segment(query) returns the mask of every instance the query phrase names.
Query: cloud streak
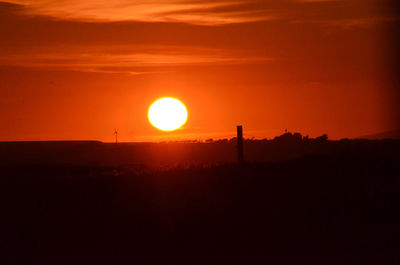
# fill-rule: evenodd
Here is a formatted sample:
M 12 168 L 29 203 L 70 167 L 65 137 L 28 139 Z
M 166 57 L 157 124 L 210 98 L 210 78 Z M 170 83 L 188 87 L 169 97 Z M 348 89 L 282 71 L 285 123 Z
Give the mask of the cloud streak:
M 181 66 L 218 65 L 246 64 L 263 63 L 272 60 L 271 58 L 261 57 L 248 57 L 228 53 L 221 50 L 208 48 L 184 47 L 138 47 L 129 49 L 120 46 L 112 47 L 105 47 L 88 48 L 80 47 L 75 50 L 74 47 L 62 47 L 43 50 L 37 50 L 33 52 L 25 53 L 23 51 L 2 55 L 0 61 L 0 65 L 49 69 L 69 70 L 87 72 L 117 73 L 142 74 L 153 72 L 154 70 L 138 71 L 134 69 L 153 69 L 165 67 Z
M 246 4 L 250 1 L 241 1 L 237 0 L 225 1 L 190 1 L 174 0 L 170 1 L 162 0 L 116 0 L 112 1 L 106 0 L 87 1 L 75 0 L 7 0 L 8 3 L 21 5 L 25 7 L 24 13 L 30 15 L 42 15 L 71 20 L 108 22 L 113 21 L 132 21 L 155 22 L 178 22 L 205 25 L 216 25 L 257 21 L 270 19 L 272 17 L 258 14 L 258 10 L 246 10 Z M 232 11 L 236 6 L 241 6 L 243 10 L 239 12 Z
M 301 21 L 314 23 L 320 19 L 322 25 L 326 25 L 325 21 L 332 21 L 331 25 L 351 25 L 370 25 L 372 20 L 384 22 L 381 18 L 389 18 L 394 16 L 390 11 L 389 0 L 364 0 L 241 0 L 119 0 L 89 0 L 85 1 L 79 0 L 0 0 L 0 3 L 7 3 L 19 5 L 19 14 L 27 16 L 46 16 L 62 20 L 89 22 L 120 22 L 124 21 L 147 22 L 153 23 L 157 22 L 180 23 L 211 26 L 276 20 L 287 21 Z M 386 6 L 387 10 L 380 13 Z

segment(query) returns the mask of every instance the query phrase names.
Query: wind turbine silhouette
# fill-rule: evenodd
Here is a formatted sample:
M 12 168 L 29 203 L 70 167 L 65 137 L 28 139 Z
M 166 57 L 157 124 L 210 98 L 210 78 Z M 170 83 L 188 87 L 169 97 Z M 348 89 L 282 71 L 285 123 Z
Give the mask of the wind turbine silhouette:
M 116 145 L 118 142 L 118 132 L 115 128 L 114 130 L 115 140 Z

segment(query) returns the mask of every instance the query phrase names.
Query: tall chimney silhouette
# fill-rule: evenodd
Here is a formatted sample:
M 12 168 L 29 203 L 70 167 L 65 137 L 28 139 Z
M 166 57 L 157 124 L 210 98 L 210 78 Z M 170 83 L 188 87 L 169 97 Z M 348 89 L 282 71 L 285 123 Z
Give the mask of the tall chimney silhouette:
M 114 130 L 115 140 L 116 145 L 118 142 L 118 133 L 117 129 Z
M 237 147 L 238 163 L 239 165 L 243 164 L 244 159 L 243 158 L 243 129 L 242 125 L 238 125 L 237 128 Z

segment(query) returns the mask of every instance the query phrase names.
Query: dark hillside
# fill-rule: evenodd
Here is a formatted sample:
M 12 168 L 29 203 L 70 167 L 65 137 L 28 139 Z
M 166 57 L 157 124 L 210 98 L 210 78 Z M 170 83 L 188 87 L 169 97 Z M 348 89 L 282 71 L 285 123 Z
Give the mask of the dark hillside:
M 198 166 L 164 171 L 140 172 L 124 167 L 85 165 L 34 165 L 4 166 L 0 180 L 1 241 L 2 256 L 0 264 L 211 264 L 333 264 L 399 264 L 400 206 L 400 165 L 398 157 L 381 153 L 352 152 L 310 156 L 290 161 L 262 163 L 249 163 L 241 167 L 229 164 L 209 167 Z

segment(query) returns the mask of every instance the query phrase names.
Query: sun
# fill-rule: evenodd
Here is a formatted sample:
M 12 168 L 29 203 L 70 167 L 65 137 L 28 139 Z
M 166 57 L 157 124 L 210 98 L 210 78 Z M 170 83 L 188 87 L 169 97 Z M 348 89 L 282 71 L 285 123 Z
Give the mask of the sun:
M 160 130 L 165 131 L 173 131 L 179 128 L 186 123 L 188 115 L 187 110 L 185 106 L 182 102 L 175 98 L 169 97 L 165 97 L 157 100 L 150 106 L 148 113 L 148 118 L 150 123 L 155 127 Z

